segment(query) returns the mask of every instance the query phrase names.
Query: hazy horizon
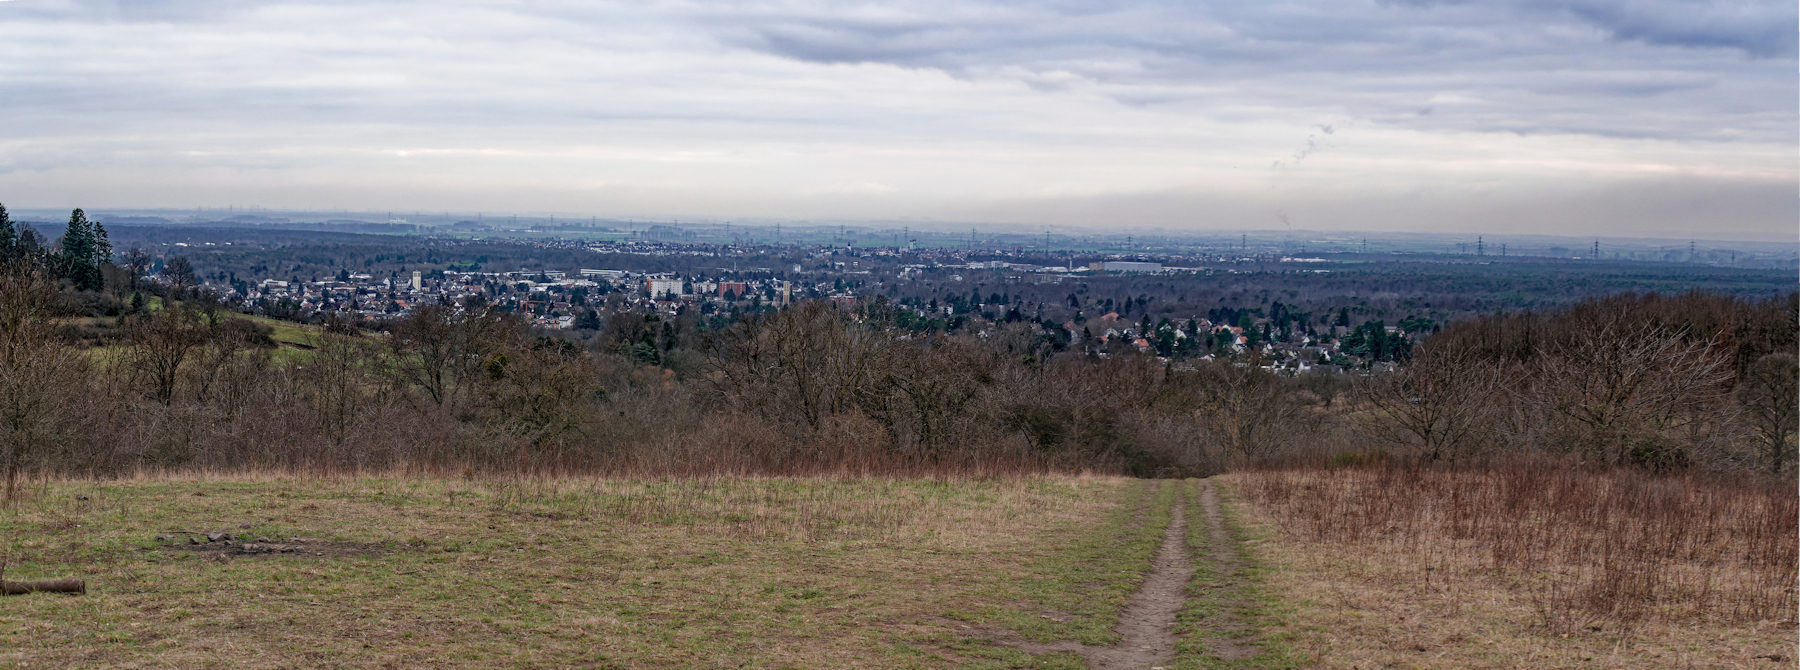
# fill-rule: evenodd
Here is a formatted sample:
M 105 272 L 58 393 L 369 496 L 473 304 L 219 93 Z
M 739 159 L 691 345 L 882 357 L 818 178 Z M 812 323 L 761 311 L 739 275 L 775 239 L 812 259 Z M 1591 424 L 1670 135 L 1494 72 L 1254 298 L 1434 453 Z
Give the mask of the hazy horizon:
M 116 221 L 115 217 L 160 217 L 177 226 L 193 223 L 217 223 L 240 217 L 266 217 L 304 225 L 336 220 L 382 223 L 392 216 L 395 222 L 421 224 L 426 232 L 454 221 L 479 220 L 498 228 L 481 236 L 508 237 L 507 219 L 517 217 L 520 231 L 534 224 L 550 222 L 591 224 L 614 230 L 642 230 L 662 224 L 708 235 L 731 229 L 764 235 L 783 228 L 796 237 L 847 228 L 851 233 L 869 236 L 862 246 L 882 246 L 881 237 L 910 227 L 921 245 L 938 245 L 948 237 L 964 239 L 973 231 L 983 240 L 1037 238 L 1050 231 L 1059 241 L 1074 237 L 1106 239 L 1135 235 L 1179 245 L 1193 244 L 1208 238 L 1234 239 L 1247 234 L 1253 243 L 1283 242 L 1302 245 L 1313 242 L 1352 242 L 1365 239 L 1373 243 L 1470 243 L 1483 237 L 1497 254 L 1501 244 L 1530 245 L 1534 248 L 1571 244 L 1582 249 L 1595 240 L 1611 247 L 1682 247 L 1694 243 L 1705 249 L 1743 249 L 1746 244 L 1766 253 L 1780 246 L 1785 254 L 1800 251 L 1800 239 L 1773 237 L 1758 239 L 1699 235 L 1679 238 L 1624 234 L 1585 235 L 1494 231 L 1432 231 L 1324 230 L 1295 228 L 1177 229 L 1161 227 L 1053 225 L 908 219 L 880 220 L 735 219 L 646 217 L 609 217 L 577 212 L 424 212 L 332 210 L 283 210 L 250 207 L 244 208 L 84 208 L 90 220 Z M 71 210 L 67 208 L 9 208 L 14 220 L 59 227 Z M 53 238 L 61 228 L 39 230 Z M 532 234 L 557 236 L 557 230 L 548 230 Z M 164 225 L 145 222 L 128 222 L 124 225 Z M 254 228 L 259 222 L 250 219 L 242 224 Z
M 557 3 L 109 2 L 102 0 L 0 0 L 0 111 L 0 202 L 14 209 L 177 209 L 234 204 L 293 210 L 527 212 L 625 218 L 862 222 L 1205 232 L 1237 230 L 1541 235 L 1742 241 L 1794 240 L 1800 215 L 1795 13 L 1793 3 L 1571 1 L 1482 4 L 1425 0 L 1267 5 L 1126 3 Z

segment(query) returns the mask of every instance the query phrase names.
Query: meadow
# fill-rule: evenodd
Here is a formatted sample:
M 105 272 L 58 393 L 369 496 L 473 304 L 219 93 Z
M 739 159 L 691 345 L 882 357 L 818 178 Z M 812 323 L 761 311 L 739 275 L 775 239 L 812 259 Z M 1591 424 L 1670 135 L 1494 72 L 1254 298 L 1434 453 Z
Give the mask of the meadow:
M 1259 468 L 1229 476 L 1243 548 L 1264 571 L 1265 591 L 1288 615 L 1262 632 L 1292 640 L 1296 651 L 1333 668 L 1405 667 L 1762 668 L 1793 666 L 1797 576 L 1800 572 L 1800 502 L 1790 482 L 1731 479 L 1694 474 L 1661 477 L 1630 470 L 1597 470 L 1564 463 L 1512 462 L 1495 467 L 1426 469 L 1397 463 L 1328 468 Z
M 0 663 L 38 667 L 103 666 L 268 667 L 319 666 L 852 667 L 1082 667 L 1068 654 L 1029 655 L 969 631 L 1002 628 L 1032 639 L 1110 643 L 1119 608 L 1139 582 L 1162 526 L 1136 523 L 1161 485 L 1112 477 L 923 480 L 746 478 L 679 481 L 202 477 L 40 484 L 0 516 L 7 580 L 76 576 L 88 580 L 87 595 L 37 594 L 6 599 L 0 615 Z M 211 542 L 202 534 L 219 530 L 232 537 Z
M 38 593 L 0 600 L 0 664 L 18 667 L 687 667 L 1110 668 L 1147 635 L 1172 634 L 1172 668 L 1431 667 L 1777 667 L 1792 660 L 1796 505 L 1792 491 L 1612 472 L 1434 471 L 1363 467 L 1252 469 L 1203 480 L 1148 480 L 1106 476 L 580 478 L 185 476 L 29 483 L 0 515 L 5 580 L 86 579 L 86 595 Z M 1141 621 L 1140 601 L 1169 559 L 1167 541 L 1177 542 L 1181 572 L 1173 621 Z M 1529 514 L 1490 515 L 1508 497 L 1552 500 Z

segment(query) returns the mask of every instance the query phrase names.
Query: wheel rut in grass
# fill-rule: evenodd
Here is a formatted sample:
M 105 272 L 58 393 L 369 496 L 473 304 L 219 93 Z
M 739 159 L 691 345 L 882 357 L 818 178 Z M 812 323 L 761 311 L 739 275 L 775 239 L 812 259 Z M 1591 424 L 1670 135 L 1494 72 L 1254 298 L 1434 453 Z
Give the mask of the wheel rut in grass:
M 1171 519 L 1149 574 L 1140 588 L 1130 599 L 1114 630 L 1120 635 L 1120 642 L 1114 647 L 1100 647 L 1065 641 L 1047 643 L 1022 640 L 1006 634 L 990 635 L 994 641 L 1034 654 L 1059 652 L 1080 654 L 1094 670 L 1139 670 L 1166 666 L 1173 661 L 1176 648 L 1174 629 L 1176 615 L 1185 602 L 1185 588 L 1194 571 L 1186 544 L 1187 530 L 1185 496 L 1177 496 L 1172 508 Z
M 1206 479 L 1199 482 L 1199 501 L 1202 514 L 1208 526 L 1206 556 L 1209 570 L 1203 592 L 1195 594 L 1197 598 L 1210 602 L 1210 613 L 1194 624 L 1196 628 L 1209 632 L 1208 641 L 1212 655 L 1222 660 L 1240 660 L 1254 656 L 1257 649 L 1240 642 L 1251 632 L 1244 619 L 1236 613 L 1246 604 L 1237 599 L 1246 583 L 1245 562 L 1225 525 L 1225 521 L 1212 480 Z

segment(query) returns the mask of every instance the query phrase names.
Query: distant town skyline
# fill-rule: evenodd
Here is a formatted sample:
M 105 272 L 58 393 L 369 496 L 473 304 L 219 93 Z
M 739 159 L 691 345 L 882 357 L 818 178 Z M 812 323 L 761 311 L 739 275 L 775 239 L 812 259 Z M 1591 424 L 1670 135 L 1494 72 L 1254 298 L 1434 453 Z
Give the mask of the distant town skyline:
M 605 217 L 884 221 L 1103 229 L 1381 231 L 1791 241 L 1800 212 L 1796 7 L 1790 2 L 1309 2 L 1273 4 L 1112 2 L 500 4 L 0 0 L 0 202 L 12 208 L 184 208 L 233 202 L 294 210 L 590 212 Z

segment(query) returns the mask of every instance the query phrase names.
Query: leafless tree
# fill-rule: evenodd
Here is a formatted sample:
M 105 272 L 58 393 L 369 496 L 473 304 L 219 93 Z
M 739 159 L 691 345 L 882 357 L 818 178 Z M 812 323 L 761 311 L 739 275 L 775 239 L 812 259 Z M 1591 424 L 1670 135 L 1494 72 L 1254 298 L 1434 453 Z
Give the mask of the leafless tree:
M 314 414 L 315 424 L 333 446 L 343 444 L 370 409 L 381 390 L 381 357 L 376 344 L 363 339 L 327 333 L 316 337 L 312 355 L 301 369 L 304 390 Z
M 1659 468 L 1680 465 L 1688 456 L 1681 433 L 1705 426 L 1722 409 L 1725 386 L 1733 376 L 1727 359 L 1717 353 L 1711 340 L 1689 340 L 1684 334 L 1649 324 L 1625 325 L 1613 320 L 1595 329 L 1582 330 L 1549 345 L 1536 361 L 1534 398 L 1554 414 L 1578 426 L 1583 450 L 1610 463 L 1643 465 Z
M 743 321 L 709 339 L 707 360 L 716 392 L 729 404 L 766 417 L 780 424 L 796 424 L 815 431 L 827 416 L 881 404 L 878 399 L 892 372 L 894 350 L 891 333 L 875 324 L 847 322 L 829 302 L 815 301 L 753 321 Z
M 514 338 L 520 326 L 516 321 L 481 304 L 473 304 L 460 311 L 450 305 L 423 305 L 397 323 L 391 341 L 396 357 L 393 370 L 406 384 L 418 388 L 435 404 L 441 405 L 450 401 L 456 393 L 459 381 L 474 379 L 500 343 Z
M 1163 373 L 1152 358 L 1136 356 L 1123 356 L 1109 359 L 1057 358 L 1046 365 L 996 364 L 993 371 L 992 403 L 1001 417 L 1000 425 L 1024 438 L 1034 452 L 1075 462 L 1112 462 L 1125 465 L 1133 474 L 1156 475 L 1155 467 L 1143 468 L 1141 443 L 1133 436 L 1137 416 L 1153 410 Z M 1159 414 L 1191 429 L 1193 403 L 1171 397 Z M 995 361 L 1023 361 L 1018 349 L 989 340 Z M 1162 448 L 1178 450 L 1199 445 L 1189 439 L 1181 444 L 1159 443 Z M 1191 453 L 1176 451 L 1175 460 L 1194 460 Z
M 1800 360 L 1792 353 L 1778 353 L 1765 356 L 1753 363 L 1740 382 L 1737 392 L 1753 429 L 1762 443 L 1770 474 L 1780 474 L 1786 466 L 1795 448 L 1790 444 L 1800 428 Z
M 1297 376 L 1297 381 L 1301 387 L 1317 396 L 1322 403 L 1324 409 L 1329 410 L 1337 398 L 1354 384 L 1345 375 L 1330 373 L 1316 373 Z
M 150 397 L 167 406 L 173 401 L 184 364 L 195 349 L 206 343 L 211 330 L 200 310 L 180 303 L 170 302 L 161 311 L 132 318 L 127 324 L 128 364 L 141 376 L 148 387 Z
M 162 274 L 169 287 L 170 299 L 179 300 L 183 298 L 187 290 L 197 286 L 199 282 L 197 274 L 189 260 L 182 256 L 176 256 L 166 261 Z
M 134 247 L 123 254 L 125 262 L 122 269 L 126 270 L 126 285 L 125 290 L 128 292 L 138 290 L 139 282 L 148 271 L 151 264 L 151 257 L 139 247 Z
M 487 403 L 490 424 L 520 438 L 520 450 L 515 459 L 518 468 L 531 469 L 536 455 L 554 458 L 556 449 L 575 440 L 593 417 L 594 404 L 605 392 L 593 359 L 570 341 L 547 337 L 532 338 L 520 333 L 501 344 L 485 365 L 486 379 L 480 384 Z
M 992 385 L 991 364 L 984 352 L 972 346 L 947 338 L 941 338 L 934 344 L 891 358 L 888 375 L 879 383 L 890 391 L 885 399 L 869 409 L 891 427 L 905 425 L 907 435 L 922 454 L 936 454 L 959 440 L 974 438 L 979 428 L 970 421 L 982 415 L 988 388 Z
M 203 311 L 201 320 L 206 332 L 199 334 L 201 342 L 191 352 L 191 364 L 187 370 L 195 400 L 224 410 L 228 416 L 243 406 L 246 381 L 259 375 L 269 364 L 269 354 L 260 345 L 267 341 L 250 321 L 234 318 L 220 310 Z
M 1379 443 L 1391 444 L 1417 453 L 1427 461 L 1452 460 L 1476 450 L 1489 439 L 1498 402 L 1502 399 L 1499 376 L 1493 362 L 1477 359 L 1458 349 L 1438 351 L 1426 347 L 1409 363 L 1392 372 L 1374 374 L 1359 383 L 1360 397 L 1368 402 L 1370 411 L 1362 416 L 1363 433 Z
M 1242 361 L 1202 362 L 1192 372 L 1172 373 L 1163 391 L 1169 402 L 1189 408 L 1190 415 L 1212 439 L 1227 453 L 1240 458 L 1263 458 L 1277 453 L 1295 437 L 1295 427 L 1302 417 L 1304 406 L 1292 385 L 1274 373 L 1264 369 L 1255 358 Z
M 5 490 L 4 500 L 10 503 L 16 493 L 18 477 L 34 457 L 77 418 L 62 410 L 72 386 L 82 378 L 81 371 L 85 359 L 55 336 L 49 317 L 56 285 L 43 271 L 21 265 L 0 271 L 0 449 L 0 467 L 4 468 Z

